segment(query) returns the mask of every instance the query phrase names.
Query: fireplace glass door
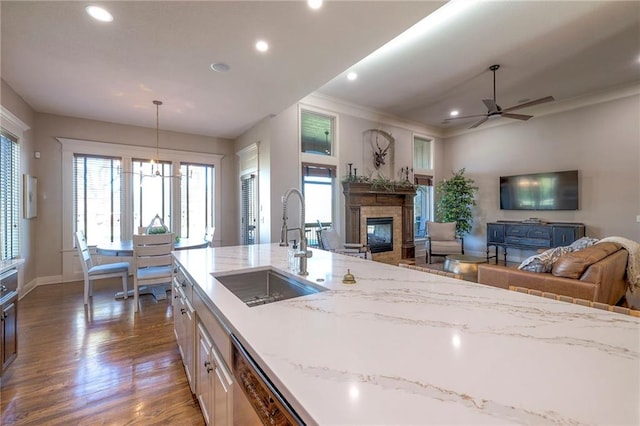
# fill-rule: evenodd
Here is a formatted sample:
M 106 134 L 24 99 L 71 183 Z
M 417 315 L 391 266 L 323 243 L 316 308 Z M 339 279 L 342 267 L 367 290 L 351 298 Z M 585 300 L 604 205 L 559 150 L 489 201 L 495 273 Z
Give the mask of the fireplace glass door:
M 379 253 L 389 251 L 393 251 L 393 217 L 382 217 L 380 218 L 367 218 L 367 243 L 372 253 Z

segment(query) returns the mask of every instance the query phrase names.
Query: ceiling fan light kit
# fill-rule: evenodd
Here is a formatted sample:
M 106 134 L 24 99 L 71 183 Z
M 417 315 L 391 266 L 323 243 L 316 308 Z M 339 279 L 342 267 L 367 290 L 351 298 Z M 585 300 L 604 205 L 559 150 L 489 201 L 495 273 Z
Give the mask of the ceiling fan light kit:
M 489 66 L 489 70 L 493 72 L 493 99 L 483 99 L 482 101 L 488 109 L 486 114 L 471 115 L 446 118 L 443 122 L 448 123 L 453 120 L 465 119 L 469 118 L 482 117 L 481 119 L 468 128 L 471 129 L 478 127 L 490 119 L 500 118 L 501 117 L 515 119 L 525 121 L 533 117 L 532 115 L 518 114 L 513 114 L 511 111 L 536 105 L 552 101 L 554 101 L 553 96 L 547 96 L 503 109 L 497 104 L 496 97 L 496 72 L 500 67 L 499 63 Z

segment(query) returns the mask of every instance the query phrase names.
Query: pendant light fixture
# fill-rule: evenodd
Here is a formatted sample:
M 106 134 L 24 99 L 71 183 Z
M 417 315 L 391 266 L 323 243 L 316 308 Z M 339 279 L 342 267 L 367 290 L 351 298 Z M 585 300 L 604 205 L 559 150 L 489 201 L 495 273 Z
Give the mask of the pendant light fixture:
M 159 108 L 164 102 L 157 100 L 153 100 L 153 103 L 156 107 L 156 154 L 155 158 L 152 158 L 151 163 L 152 169 L 151 171 L 152 175 L 161 176 L 159 162 L 160 162 L 159 155 Z M 154 167 L 157 162 L 158 166 L 154 174 Z

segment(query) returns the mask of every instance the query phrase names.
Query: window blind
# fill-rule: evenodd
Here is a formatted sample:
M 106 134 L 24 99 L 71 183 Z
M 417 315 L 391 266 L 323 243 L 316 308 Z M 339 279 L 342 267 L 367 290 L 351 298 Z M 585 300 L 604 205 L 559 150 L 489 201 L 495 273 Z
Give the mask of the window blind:
M 84 232 L 88 244 L 93 245 L 103 242 L 121 241 L 121 227 L 120 220 L 122 201 L 121 159 L 116 157 L 95 156 L 80 154 L 74 154 L 73 189 L 74 215 L 76 222 L 76 229 Z
M 20 160 L 19 155 L 20 151 L 17 137 L 2 129 L 0 132 L 0 231 L 0 260 L 6 260 L 15 258 L 19 256 L 20 214 Z
M 246 175 L 241 178 L 241 206 L 242 210 L 241 214 L 242 228 L 242 243 L 245 245 L 255 244 L 255 226 L 256 222 L 255 195 L 255 185 L 256 177 L 253 173 L 249 175 Z
M 180 167 L 181 201 L 181 236 L 187 238 L 200 238 L 207 233 L 210 228 L 214 226 L 214 220 L 213 207 L 215 170 L 213 166 L 207 165 L 188 163 L 181 163 Z

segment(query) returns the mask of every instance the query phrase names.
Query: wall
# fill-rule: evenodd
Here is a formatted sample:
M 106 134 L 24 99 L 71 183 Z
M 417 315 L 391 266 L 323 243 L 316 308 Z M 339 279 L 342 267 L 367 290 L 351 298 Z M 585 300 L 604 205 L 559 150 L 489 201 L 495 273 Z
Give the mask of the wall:
M 640 214 L 640 95 L 634 95 L 550 115 L 536 117 L 526 122 L 513 122 L 445 139 L 444 170 L 466 169 L 465 175 L 473 179 L 479 187 L 474 225 L 471 235 L 465 237 L 465 249 L 480 255 L 485 253 L 486 222 L 498 220 L 520 220 L 535 216 L 548 221 L 584 222 L 588 236 L 599 238 L 615 235 L 640 241 L 640 223 L 636 223 L 636 215 Z M 499 209 L 498 177 L 502 175 L 568 170 L 579 169 L 580 189 L 580 209 L 576 211 L 504 211 Z M 509 250 L 516 261 L 532 253 Z
M 21 174 L 28 174 L 39 177 L 33 153 L 36 135 L 35 126 L 35 113 L 29 105 L 3 80 L 0 80 L 0 105 L 7 111 L 12 114 L 30 128 L 22 133 L 22 137 L 19 141 L 20 145 L 21 161 Z M 39 240 L 36 239 L 36 226 L 38 218 L 21 220 L 21 257 L 24 258 L 25 262 L 22 268 L 21 287 L 36 280 L 37 259 L 34 253 L 34 248 Z M 41 212 L 39 211 L 37 216 L 41 217 Z M 43 179 L 39 179 L 40 185 Z
M 62 246 L 62 190 L 61 145 L 55 137 L 61 137 L 140 146 L 155 146 L 155 129 L 132 126 L 46 114 L 36 114 L 37 137 L 34 149 L 41 152 L 41 158 L 36 160 L 39 179 L 39 213 L 37 221 L 37 232 L 40 243 L 36 245 L 37 270 L 35 274 L 39 277 L 56 277 L 62 274 L 62 250 L 69 249 Z M 223 188 L 227 182 L 233 182 L 235 171 L 235 157 L 233 153 L 233 143 L 228 140 L 189 134 L 160 131 L 160 148 L 171 148 L 187 151 L 223 154 L 221 177 Z M 236 244 L 237 240 L 234 231 L 238 225 L 237 217 L 234 213 L 235 197 L 232 192 L 222 190 L 222 204 L 218 211 L 222 216 L 222 229 L 216 229 L 216 239 L 220 239 L 220 245 Z

